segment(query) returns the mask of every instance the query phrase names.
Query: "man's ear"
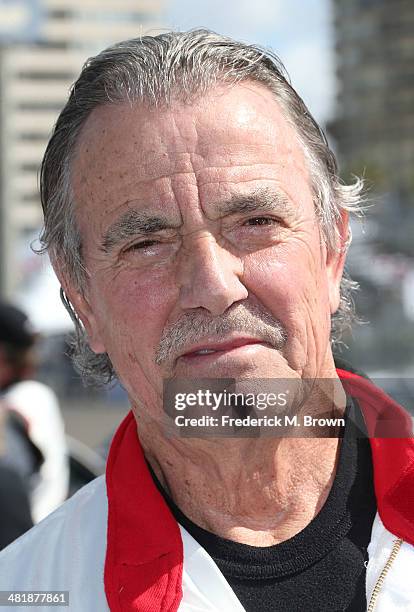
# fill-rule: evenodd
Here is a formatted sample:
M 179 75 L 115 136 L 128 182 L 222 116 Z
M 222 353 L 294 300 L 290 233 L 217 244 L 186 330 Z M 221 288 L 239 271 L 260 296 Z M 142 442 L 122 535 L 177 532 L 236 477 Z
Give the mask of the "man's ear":
M 339 220 L 337 226 L 338 235 L 337 242 L 337 247 L 333 253 L 327 253 L 326 260 L 326 268 L 328 279 L 329 295 L 330 309 L 331 315 L 337 311 L 340 301 L 340 285 L 344 269 L 347 251 L 350 243 L 351 231 L 349 225 L 349 216 L 347 211 L 341 211 Z
M 98 324 L 93 310 L 88 300 L 86 293 L 81 291 L 78 287 L 76 287 L 73 281 L 66 272 L 56 261 L 52 261 L 52 265 L 67 299 L 78 317 L 84 326 L 88 339 L 89 346 L 94 353 L 105 353 L 106 350 L 101 337 Z

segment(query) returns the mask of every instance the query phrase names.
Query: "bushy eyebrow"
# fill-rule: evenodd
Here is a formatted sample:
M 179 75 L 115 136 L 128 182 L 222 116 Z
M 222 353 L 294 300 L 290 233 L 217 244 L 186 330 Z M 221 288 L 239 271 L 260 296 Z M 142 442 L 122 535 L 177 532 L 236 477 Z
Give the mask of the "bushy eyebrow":
M 130 210 L 125 213 L 116 221 L 111 225 L 105 233 L 101 245 L 101 250 L 107 253 L 111 251 L 116 245 L 137 235 L 146 235 L 166 229 L 176 229 L 180 225 L 170 223 L 166 218 L 160 217 L 150 216 L 144 212 Z
M 219 218 L 227 215 L 253 212 L 274 212 L 281 214 L 292 213 L 294 209 L 293 205 L 286 195 L 282 192 L 266 188 L 260 188 L 249 194 L 234 195 L 224 202 L 219 202 L 217 206 L 217 217 Z
M 214 219 L 219 219 L 226 216 L 236 214 L 272 212 L 281 215 L 292 214 L 294 207 L 288 198 L 283 192 L 263 188 L 254 191 L 249 194 L 234 194 L 228 199 L 215 205 Z M 119 244 L 138 235 L 147 235 L 167 229 L 178 229 L 182 223 L 173 223 L 165 217 L 149 215 L 144 211 L 130 210 L 126 212 L 109 227 L 103 236 L 100 248 L 103 252 L 108 253 Z

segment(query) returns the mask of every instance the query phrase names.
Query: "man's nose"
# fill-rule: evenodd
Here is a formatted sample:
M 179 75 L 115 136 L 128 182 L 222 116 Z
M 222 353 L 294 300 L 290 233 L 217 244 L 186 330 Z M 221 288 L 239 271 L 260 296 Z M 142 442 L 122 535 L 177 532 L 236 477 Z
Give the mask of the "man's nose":
M 179 277 L 180 291 L 180 304 L 183 309 L 196 308 L 203 308 L 207 310 L 214 316 L 223 314 L 234 302 L 248 298 L 248 291 L 241 281 L 243 270 L 243 263 L 238 257 L 219 245 L 213 236 L 206 232 L 201 232 L 186 238 L 184 251 L 180 265 Z

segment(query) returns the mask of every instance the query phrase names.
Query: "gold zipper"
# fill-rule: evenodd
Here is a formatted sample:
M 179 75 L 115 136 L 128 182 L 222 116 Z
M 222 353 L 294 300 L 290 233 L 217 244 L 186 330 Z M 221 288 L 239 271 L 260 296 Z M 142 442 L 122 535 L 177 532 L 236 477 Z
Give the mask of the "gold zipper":
M 378 595 L 382 587 L 387 574 L 399 551 L 403 542 L 403 539 L 395 539 L 390 555 L 386 563 L 379 576 L 372 593 L 367 611 L 368 612 L 373 612 L 377 601 Z

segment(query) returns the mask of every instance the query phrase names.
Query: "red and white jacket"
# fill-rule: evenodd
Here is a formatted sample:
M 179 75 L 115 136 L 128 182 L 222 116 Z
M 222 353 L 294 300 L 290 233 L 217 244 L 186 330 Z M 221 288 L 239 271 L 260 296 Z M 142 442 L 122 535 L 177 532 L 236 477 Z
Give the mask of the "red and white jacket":
M 175 520 L 154 484 L 147 467 L 137 435 L 135 420 L 131 412 L 121 424 L 112 443 L 106 473 L 106 483 L 103 476 L 86 486 L 66 503 L 0 554 L 0 590 L 39 591 L 69 591 L 69 610 L 78 612 L 174 612 L 242 612 L 243 608 L 231 588 L 210 556 Z M 357 400 L 363 412 L 371 442 L 378 513 L 375 519 L 368 551 L 369 557 L 366 579 L 368 610 L 377 612 L 414 611 L 414 444 L 411 417 L 383 392 L 366 379 L 344 370 L 338 370 L 343 386 Z M 385 431 L 394 438 L 380 437 Z M 54 607 L 64 612 L 68 608 Z

